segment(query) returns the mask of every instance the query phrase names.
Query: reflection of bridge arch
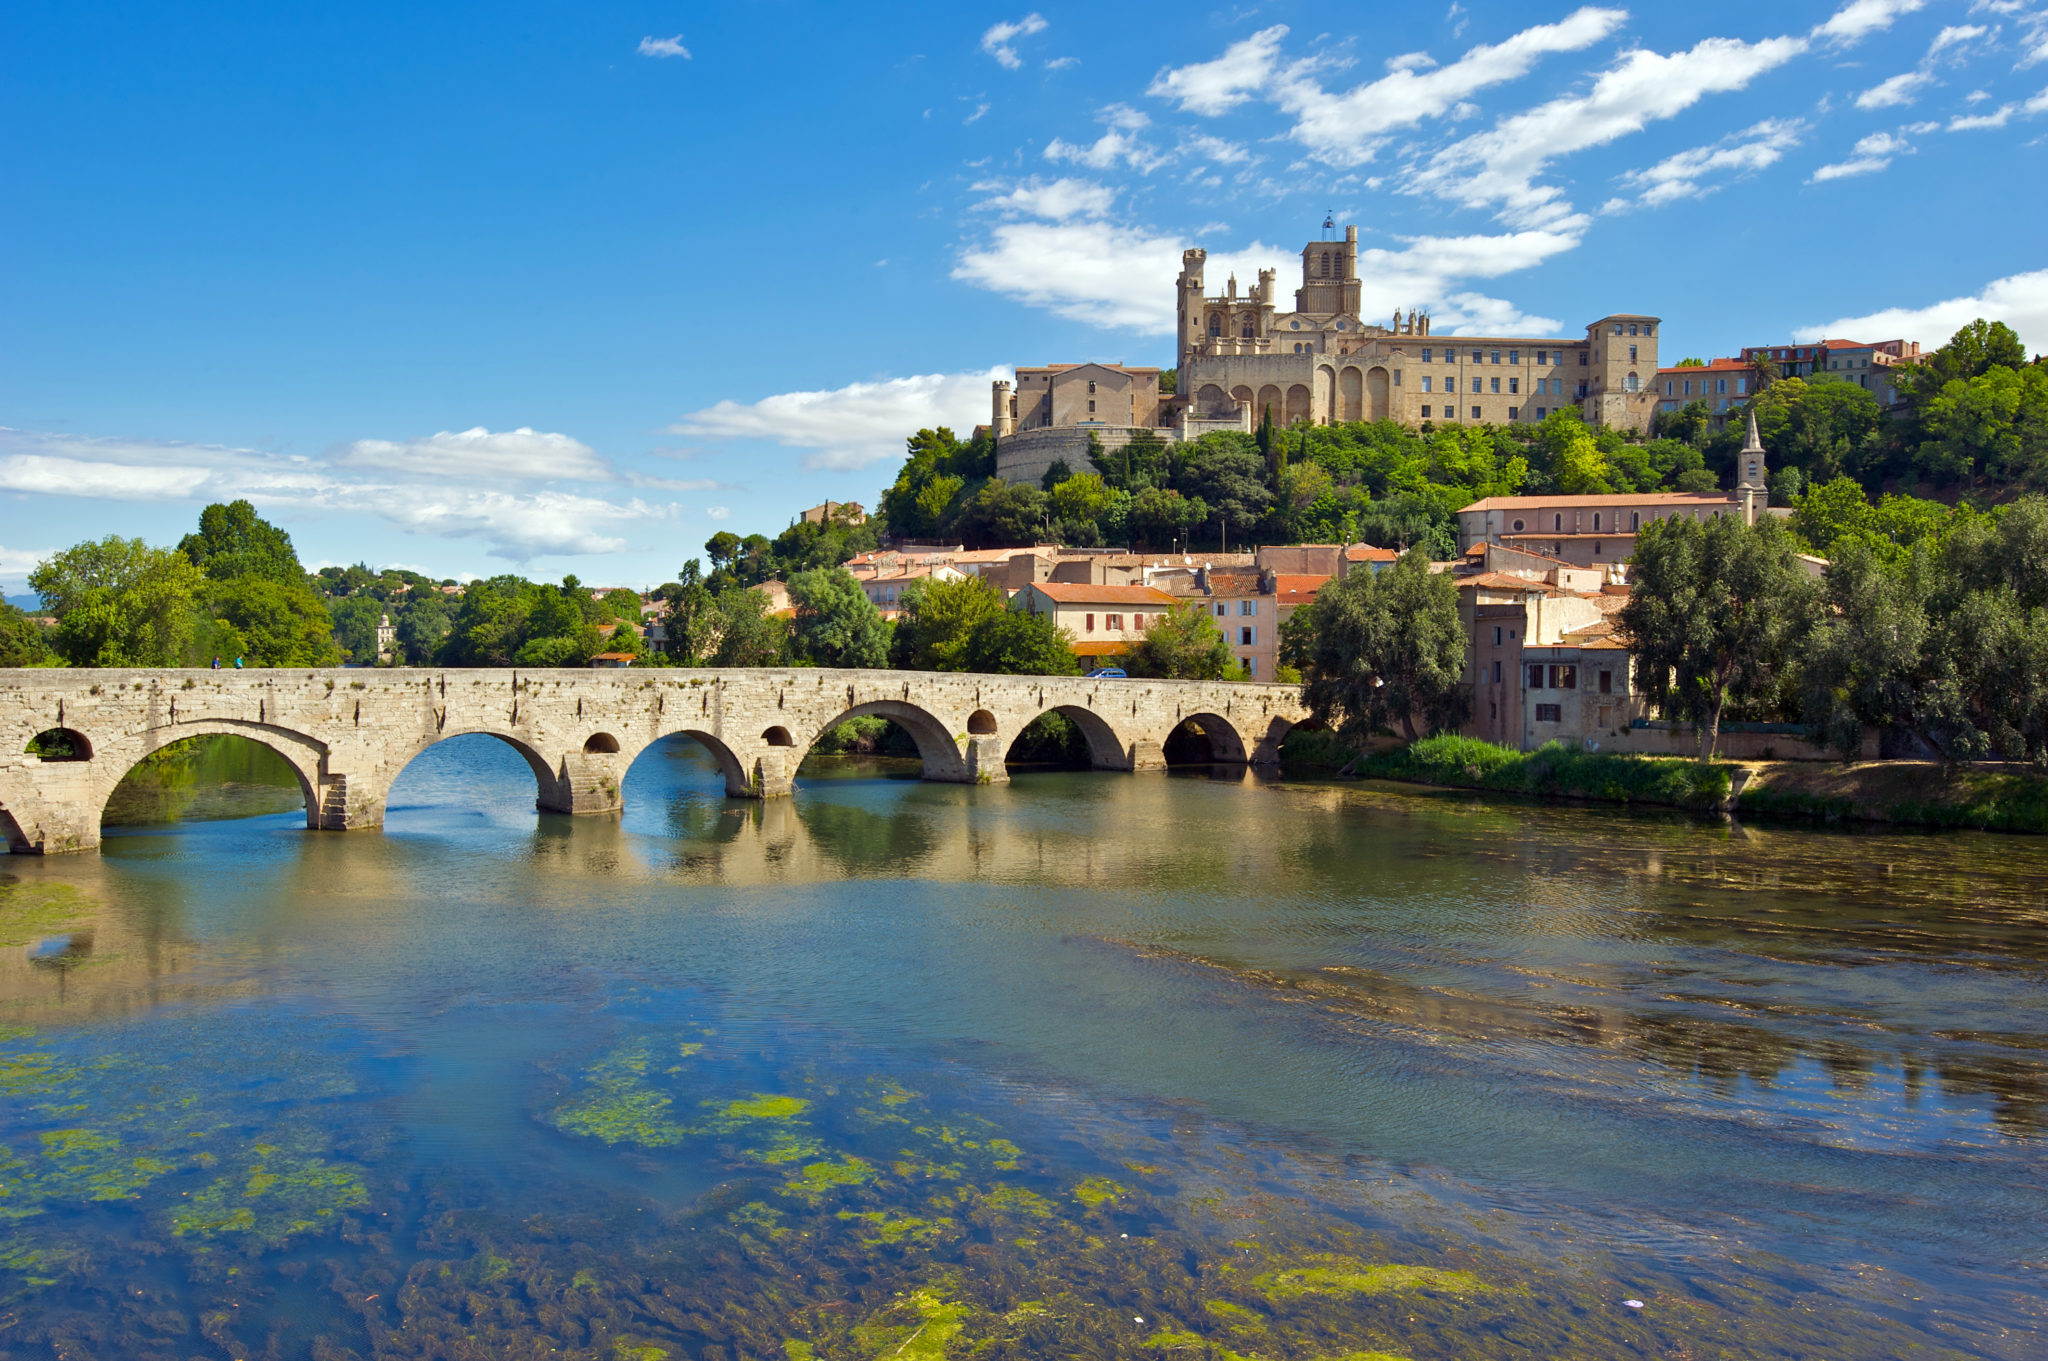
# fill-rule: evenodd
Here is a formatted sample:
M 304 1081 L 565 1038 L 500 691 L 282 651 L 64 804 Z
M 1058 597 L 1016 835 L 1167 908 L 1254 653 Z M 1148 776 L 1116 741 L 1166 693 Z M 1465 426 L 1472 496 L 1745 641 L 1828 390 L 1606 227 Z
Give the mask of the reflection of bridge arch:
M 298 773 L 312 828 L 378 828 L 392 784 L 419 752 L 450 737 L 482 734 L 510 744 L 533 771 L 541 809 L 580 814 L 612 813 L 621 807 L 626 772 L 640 752 L 671 736 L 685 735 L 710 750 L 735 798 L 788 796 L 798 762 L 818 734 L 852 716 L 882 715 L 911 733 L 928 780 L 992 783 L 1006 779 L 1003 756 L 1017 735 L 1048 710 L 1079 724 L 1095 768 L 1130 771 L 1163 767 L 1165 739 L 1191 713 L 1223 720 L 1237 740 L 1225 743 L 1224 760 L 1275 760 L 1278 736 L 1303 716 L 1298 686 L 818 669 L 486 670 L 437 672 L 401 669 L 290 671 L 0 670 L 0 828 L 19 849 L 82 850 L 97 845 L 100 810 L 119 779 L 149 752 L 186 737 L 228 734 L 251 738 L 278 752 Z M 90 760 L 45 762 L 25 753 L 31 737 L 54 727 L 78 733 L 93 754 Z
M 1189 714 L 1173 727 L 1161 745 L 1163 756 L 1169 764 L 1189 763 L 1202 764 L 1245 764 L 1249 757 L 1243 735 L 1230 720 L 1218 714 L 1202 712 Z

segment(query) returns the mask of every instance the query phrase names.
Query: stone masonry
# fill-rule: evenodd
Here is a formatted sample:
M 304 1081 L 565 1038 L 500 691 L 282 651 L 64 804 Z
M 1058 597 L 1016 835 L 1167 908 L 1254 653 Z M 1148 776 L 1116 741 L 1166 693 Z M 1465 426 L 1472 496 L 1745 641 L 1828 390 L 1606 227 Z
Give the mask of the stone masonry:
M 0 825 L 15 852 L 52 853 L 96 848 L 103 805 L 123 776 L 148 754 L 172 742 L 198 735 L 233 734 L 264 743 L 289 761 L 300 778 L 310 829 L 380 828 L 389 791 L 406 764 L 433 743 L 470 732 L 490 734 L 518 749 L 534 772 L 541 811 L 602 815 L 620 810 L 625 772 L 646 746 L 680 732 L 702 743 L 718 759 L 732 797 L 767 798 L 790 794 L 797 764 L 819 734 L 849 717 L 874 714 L 896 721 L 916 740 L 928 780 L 983 784 L 1007 780 L 1003 755 L 1022 729 L 1051 709 L 1077 721 L 1097 769 L 1132 771 L 1164 768 L 1164 742 L 1185 721 L 1207 740 L 1215 761 L 1272 764 L 1284 733 L 1306 717 L 1297 686 L 845 670 L 101 670 L 0 670 Z M 80 759 L 44 760 L 26 752 L 33 739 L 53 729 L 68 733 Z

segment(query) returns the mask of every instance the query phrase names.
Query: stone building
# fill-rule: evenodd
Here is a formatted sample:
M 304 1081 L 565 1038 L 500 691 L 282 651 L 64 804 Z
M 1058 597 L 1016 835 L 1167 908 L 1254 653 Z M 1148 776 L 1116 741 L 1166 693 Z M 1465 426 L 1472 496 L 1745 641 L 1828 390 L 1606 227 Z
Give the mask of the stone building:
M 1504 423 L 1537 421 L 1560 408 L 1575 408 L 1591 424 L 1645 431 L 1653 408 L 1648 382 L 1657 370 L 1658 317 L 1617 313 L 1592 322 L 1579 337 L 1433 336 L 1426 313 L 1394 314 L 1385 324 L 1362 319 L 1356 226 L 1342 239 L 1309 242 L 1301 252 L 1302 283 L 1289 310 L 1278 305 L 1275 270 L 1262 270 L 1250 292 L 1241 293 L 1234 276 L 1218 296 L 1205 293 L 1205 250 L 1186 250 L 1178 285 L 1179 422 L 1182 436 L 1191 439 L 1213 428 L 1250 429 L 1270 407 L 1277 424 L 1365 421 Z
M 1120 448 L 1141 432 L 1155 432 L 1161 438 L 1174 438 L 1174 432 L 1159 428 L 1166 423 L 1159 390 L 1160 369 L 1104 363 L 1087 363 L 1018 368 L 1014 385 L 1001 379 L 992 384 L 990 428 L 998 439 L 997 472 L 1005 481 L 1037 483 L 1055 462 L 1064 462 L 1075 472 L 1087 471 L 1090 439 L 1106 451 Z

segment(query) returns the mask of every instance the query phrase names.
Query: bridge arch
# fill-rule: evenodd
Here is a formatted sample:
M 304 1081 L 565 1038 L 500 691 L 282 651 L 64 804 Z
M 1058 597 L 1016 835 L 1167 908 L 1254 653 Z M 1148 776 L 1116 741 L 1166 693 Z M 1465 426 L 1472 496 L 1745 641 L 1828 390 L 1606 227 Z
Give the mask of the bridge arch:
M 536 786 L 536 808 L 545 811 L 569 811 L 560 805 L 560 793 L 567 771 L 558 772 L 540 751 L 516 735 L 497 729 L 479 726 L 446 730 L 414 746 L 401 758 L 388 765 L 374 793 L 374 802 L 377 810 L 376 823 L 381 825 L 383 809 L 391 793 L 407 769 L 426 751 L 456 738 L 477 736 L 494 738 L 510 747 L 520 755 L 534 775 Z
M 1161 743 L 1162 753 L 1168 765 L 1183 764 L 1248 764 L 1251 752 L 1243 734 L 1232 720 L 1214 712 L 1202 711 L 1186 715 L 1170 729 Z
M 648 751 L 661 744 L 680 737 L 694 741 L 711 755 L 726 781 L 728 794 L 740 797 L 751 789 L 754 771 L 730 745 L 712 732 L 695 727 L 674 727 L 661 732 L 626 756 L 618 771 L 621 785 L 634 763 Z M 762 738 L 770 745 L 779 745 L 765 733 Z
M 801 750 L 806 750 L 829 730 L 849 719 L 871 715 L 887 718 L 908 732 L 918 748 L 925 779 L 946 782 L 963 782 L 971 778 L 958 741 L 947 725 L 929 711 L 913 703 L 899 700 L 879 700 L 854 705 L 814 728 Z
M 1016 745 L 1033 723 L 1046 714 L 1057 714 L 1073 723 L 1083 736 L 1088 749 L 1090 767 L 1097 770 L 1128 769 L 1131 761 L 1128 745 L 1114 727 L 1096 710 L 1084 704 L 1064 704 L 1049 707 L 1030 717 L 1006 737 L 1005 754 Z
M 97 749 L 92 776 L 92 809 L 96 828 L 115 789 L 145 758 L 166 747 L 195 737 L 232 736 L 251 741 L 279 755 L 294 771 L 305 805 L 308 829 L 318 828 L 327 747 L 311 736 L 278 726 L 237 720 L 201 719 L 178 722 L 153 729 L 145 740 L 104 740 Z

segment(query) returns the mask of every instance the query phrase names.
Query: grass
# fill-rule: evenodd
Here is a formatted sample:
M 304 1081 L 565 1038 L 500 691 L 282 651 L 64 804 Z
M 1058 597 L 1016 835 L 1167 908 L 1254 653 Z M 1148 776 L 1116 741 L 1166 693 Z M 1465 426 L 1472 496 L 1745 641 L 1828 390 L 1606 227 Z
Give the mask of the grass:
M 1533 752 L 1522 752 L 1469 737 L 1442 735 L 1362 757 L 1355 770 L 1360 776 L 1555 798 L 1573 798 L 1708 811 L 1724 806 L 1730 787 L 1730 766 L 1676 758 L 1585 752 L 1554 741 Z
M 2048 776 L 2010 771 L 1963 767 L 1945 771 L 1937 764 L 1914 762 L 1873 762 L 1848 765 L 1779 763 L 1766 768 L 1740 795 L 1737 806 L 1740 813 L 1831 821 L 1864 821 L 2048 835 Z

